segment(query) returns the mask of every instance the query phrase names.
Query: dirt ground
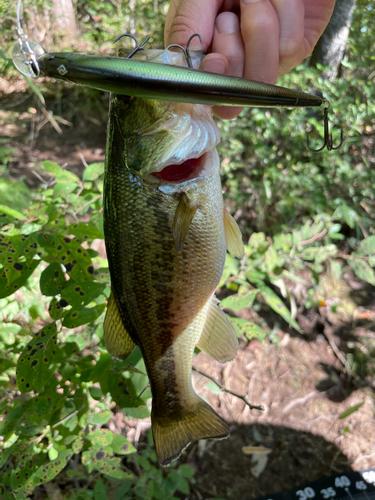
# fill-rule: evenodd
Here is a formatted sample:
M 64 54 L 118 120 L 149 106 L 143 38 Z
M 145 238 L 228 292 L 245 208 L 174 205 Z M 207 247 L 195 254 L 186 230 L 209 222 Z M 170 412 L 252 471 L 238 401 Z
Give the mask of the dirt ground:
M 298 486 L 326 476 L 352 469 L 357 470 L 375 467 L 375 398 L 374 381 L 351 374 L 345 361 L 344 350 L 349 338 L 354 345 L 364 337 L 375 343 L 375 288 L 359 283 L 349 274 L 340 288 L 346 290 L 343 302 L 351 301 L 350 313 L 331 317 L 323 307 L 298 318 L 306 335 L 294 334 L 284 325 L 276 332 L 276 343 L 263 345 L 254 340 L 249 343 L 243 342 L 235 360 L 222 366 L 202 353 L 194 358 L 194 367 L 220 382 L 224 387 L 246 397 L 249 402 L 263 407 L 263 411 L 251 410 L 241 399 L 219 389 L 212 392 L 212 381 L 197 372 L 193 373 L 195 388 L 231 426 L 230 439 L 219 441 L 204 441 L 193 444 L 184 452 L 181 461 L 192 465 L 196 470 L 196 482 L 188 499 L 199 500 L 215 497 L 238 500 L 255 498 Z M 0 107 L 0 125 L 5 144 L 16 149 L 16 158 L 8 165 L 12 177 L 25 176 L 27 183 L 34 186 L 39 181 L 29 168 L 39 160 L 46 159 L 59 162 L 79 174 L 84 168 L 84 164 L 104 160 L 106 126 L 85 120 L 79 131 L 59 122 L 64 134 L 59 134 L 49 120 L 43 122 L 43 117 L 34 118 L 31 103 L 23 108 L 22 123 L 7 123 L 8 107 Z M 126 421 L 118 412 L 109 425 L 112 430 L 124 433 L 128 438 L 142 446 L 142 437 L 150 427 L 150 421 Z M 363 403 L 359 410 L 345 418 L 339 419 L 341 412 L 359 403 Z M 1 102 L 9 105 L 17 101 L 17 96 L 12 95 L 13 102 L 6 96 Z M 267 321 L 273 329 L 273 319 L 271 315 Z M 12 105 L 13 112 L 17 112 L 17 105 Z

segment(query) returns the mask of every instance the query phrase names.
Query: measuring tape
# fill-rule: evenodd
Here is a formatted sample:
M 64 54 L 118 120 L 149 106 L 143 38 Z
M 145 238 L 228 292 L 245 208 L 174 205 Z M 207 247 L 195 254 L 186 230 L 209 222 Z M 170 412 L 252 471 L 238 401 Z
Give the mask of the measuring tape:
M 351 471 L 344 474 L 339 474 L 318 480 L 314 482 L 292 490 L 289 490 L 260 498 L 257 500 L 375 500 L 375 469 L 360 471 Z

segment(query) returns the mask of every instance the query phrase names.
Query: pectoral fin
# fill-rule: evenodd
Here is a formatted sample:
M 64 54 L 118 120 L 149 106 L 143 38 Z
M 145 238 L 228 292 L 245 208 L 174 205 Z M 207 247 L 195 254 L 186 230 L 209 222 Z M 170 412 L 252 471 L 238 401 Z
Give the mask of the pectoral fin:
M 224 210 L 224 224 L 225 236 L 227 248 L 231 255 L 238 258 L 242 258 L 244 255 L 244 247 L 241 232 L 235 220 L 225 208 Z
M 187 236 L 190 225 L 193 218 L 197 210 L 197 209 L 201 207 L 197 204 L 193 204 L 185 192 L 181 192 L 178 206 L 176 210 L 173 226 L 173 234 L 175 245 L 177 251 L 181 250 L 182 244 Z
M 105 345 L 109 353 L 119 358 L 124 359 L 130 355 L 134 348 L 135 344 L 130 337 L 123 324 L 122 319 L 112 292 L 111 293 L 108 303 L 107 310 L 104 322 L 104 339 Z
M 199 340 L 197 347 L 214 359 L 223 363 L 232 360 L 236 355 L 238 348 L 238 341 L 237 336 L 232 326 L 229 322 L 225 314 L 218 306 L 215 302 L 214 298 L 209 309 L 203 331 Z

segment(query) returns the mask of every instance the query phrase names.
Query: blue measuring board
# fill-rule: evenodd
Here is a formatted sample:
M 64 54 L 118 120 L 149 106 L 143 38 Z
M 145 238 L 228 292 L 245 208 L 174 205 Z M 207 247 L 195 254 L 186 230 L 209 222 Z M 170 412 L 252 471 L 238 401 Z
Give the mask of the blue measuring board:
M 298 488 L 262 497 L 256 500 L 375 500 L 375 469 L 360 471 L 351 471 L 324 478 Z

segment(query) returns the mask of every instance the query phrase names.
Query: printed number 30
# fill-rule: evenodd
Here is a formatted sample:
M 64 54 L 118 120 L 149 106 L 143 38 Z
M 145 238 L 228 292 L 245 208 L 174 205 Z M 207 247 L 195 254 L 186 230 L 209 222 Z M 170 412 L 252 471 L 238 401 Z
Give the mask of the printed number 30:
M 315 497 L 315 493 L 313 489 L 310 487 L 306 487 L 305 489 L 296 491 L 296 495 L 298 496 L 299 500 L 306 500 L 311 499 Z
M 326 499 L 336 496 L 336 494 L 335 490 L 331 487 L 329 487 L 329 488 L 321 490 L 321 494 L 325 500 Z

